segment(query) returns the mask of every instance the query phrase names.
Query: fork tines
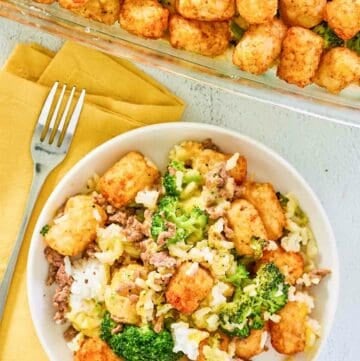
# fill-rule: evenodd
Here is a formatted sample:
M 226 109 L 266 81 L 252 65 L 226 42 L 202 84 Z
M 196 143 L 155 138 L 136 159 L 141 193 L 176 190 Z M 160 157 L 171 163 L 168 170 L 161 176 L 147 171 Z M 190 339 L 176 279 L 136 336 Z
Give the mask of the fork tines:
M 64 98 L 67 88 L 67 84 L 63 84 L 58 98 L 57 95 L 59 86 L 59 82 L 57 80 L 52 87 L 44 104 L 38 120 L 38 124 L 41 128 L 41 141 L 46 142 L 50 144 L 55 143 L 60 147 L 64 140 L 65 136 L 72 138 L 75 131 L 82 107 L 84 102 L 85 94 L 85 89 L 81 90 L 79 97 L 73 108 L 72 115 L 68 121 L 68 116 L 73 104 L 73 99 L 77 88 L 73 85 L 64 108 Z M 61 115 L 60 121 L 58 120 L 60 113 Z

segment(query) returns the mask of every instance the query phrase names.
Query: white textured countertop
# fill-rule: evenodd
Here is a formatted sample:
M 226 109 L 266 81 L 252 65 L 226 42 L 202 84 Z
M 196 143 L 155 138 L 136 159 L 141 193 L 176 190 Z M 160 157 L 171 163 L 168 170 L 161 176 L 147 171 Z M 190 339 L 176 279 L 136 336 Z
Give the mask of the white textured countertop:
M 183 119 L 190 121 L 211 123 L 235 130 L 259 140 L 279 153 L 297 168 L 318 195 L 327 212 L 333 227 L 337 241 L 341 268 L 339 304 L 335 323 L 330 336 L 319 361 L 360 361 L 360 333 L 359 329 L 360 315 L 360 128 L 346 127 L 247 99 L 176 76 L 153 69 L 142 67 L 149 73 L 189 103 Z M 1 66 L 17 42 L 38 42 L 52 49 L 58 49 L 62 40 L 0 18 L 0 64 Z

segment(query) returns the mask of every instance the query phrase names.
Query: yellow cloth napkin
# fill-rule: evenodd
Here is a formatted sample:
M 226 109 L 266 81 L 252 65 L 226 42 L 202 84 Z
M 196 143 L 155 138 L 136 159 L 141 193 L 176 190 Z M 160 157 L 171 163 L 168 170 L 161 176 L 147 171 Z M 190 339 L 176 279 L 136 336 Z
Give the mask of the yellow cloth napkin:
M 31 321 L 27 302 L 25 277 L 27 256 L 32 230 L 44 203 L 56 184 L 74 163 L 99 144 L 125 131 L 141 126 L 154 123 L 179 120 L 184 109 L 184 103 L 156 82 L 127 61 L 107 55 L 68 41 L 56 55 L 37 45 L 18 45 L 0 73 L 0 278 L 3 273 L 17 233 L 32 178 L 32 163 L 29 150 L 32 133 L 42 105 L 51 85 L 56 80 L 87 89 L 88 93 L 76 134 L 69 153 L 65 160 L 49 177 L 36 204 L 26 235 L 11 288 L 3 321 L 0 327 L 0 361 L 45 361 L 47 358 L 38 341 Z

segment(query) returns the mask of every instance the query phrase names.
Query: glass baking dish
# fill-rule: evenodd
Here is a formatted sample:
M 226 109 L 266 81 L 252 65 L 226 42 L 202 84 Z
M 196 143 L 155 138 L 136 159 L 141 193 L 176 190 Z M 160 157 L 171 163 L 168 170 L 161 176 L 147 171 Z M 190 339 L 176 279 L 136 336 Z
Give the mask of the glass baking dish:
M 30 0 L 0 0 L 0 15 L 24 24 L 34 26 L 62 37 L 78 41 L 106 52 L 132 60 L 150 65 L 221 88 L 239 95 L 291 109 L 299 112 L 313 115 L 320 118 L 360 127 L 360 87 L 354 85 L 347 88 L 338 95 L 334 95 L 314 85 L 302 89 L 286 83 L 276 77 L 274 68 L 261 76 L 252 75 L 241 71 L 232 64 L 230 50 L 224 55 L 214 58 L 210 58 L 180 50 L 172 48 L 169 43 L 164 40 L 150 40 L 134 36 L 121 29 L 118 23 L 112 26 L 95 22 L 78 16 L 60 7 L 56 4 L 48 5 L 43 5 Z

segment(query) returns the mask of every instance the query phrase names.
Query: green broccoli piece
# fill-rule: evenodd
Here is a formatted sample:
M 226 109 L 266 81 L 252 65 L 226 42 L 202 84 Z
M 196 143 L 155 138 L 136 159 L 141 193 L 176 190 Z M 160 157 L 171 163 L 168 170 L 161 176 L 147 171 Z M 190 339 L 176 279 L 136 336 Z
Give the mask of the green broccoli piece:
M 50 226 L 47 224 L 45 225 L 41 228 L 40 233 L 42 236 L 45 236 L 48 232 L 50 230 Z
M 358 32 L 355 36 L 346 42 L 346 46 L 350 49 L 358 53 L 359 56 L 360 54 L 360 32 Z
M 244 289 L 238 288 L 232 301 L 223 306 L 220 313 L 220 324 L 222 329 L 231 335 L 246 338 L 250 333 L 252 329 L 259 329 L 263 328 L 265 322 L 263 316 L 264 312 L 275 313 L 285 306 L 288 300 L 288 290 L 289 286 L 285 283 L 285 277 L 273 263 L 268 263 L 260 267 L 254 279 L 247 283 L 247 287 L 252 287 L 252 292 L 244 291 Z
M 115 334 L 109 339 L 105 340 L 116 354 L 128 361 L 175 361 L 182 357 L 183 353 L 174 353 L 173 351 L 174 343 L 170 332 L 166 330 L 157 333 L 147 326 L 142 327 L 132 326 L 125 326 L 123 332 Z
M 208 217 L 206 213 L 198 207 L 194 207 L 188 212 L 183 209 L 177 198 L 168 196 L 165 196 L 160 200 L 157 212 L 153 215 L 151 227 L 151 235 L 156 241 L 160 233 L 168 230 L 168 222 L 169 222 L 175 225 L 176 229 L 175 235 L 166 241 L 169 243 L 175 243 L 181 241 L 196 242 L 204 238 L 208 221 Z
M 344 45 L 344 41 L 336 35 L 336 33 L 330 28 L 326 22 L 323 22 L 313 28 L 312 31 L 321 36 L 324 40 L 324 48 L 327 49 L 343 46 Z
M 263 253 L 263 250 L 266 244 L 266 242 L 264 239 L 257 237 L 255 237 L 253 236 L 250 241 L 250 247 L 253 249 L 254 253 L 254 259 L 258 259 L 262 257 Z
M 300 226 L 302 227 L 307 225 L 309 222 L 308 216 L 305 213 L 301 208 L 300 206 L 297 206 L 295 210 L 294 214 L 291 218 L 292 220 Z
M 235 273 L 225 278 L 224 281 L 227 282 L 231 283 L 235 286 L 237 287 L 241 287 L 244 285 L 244 281 L 249 279 L 249 273 L 246 268 L 243 264 L 239 264 L 236 269 Z
M 200 173 L 196 170 L 190 168 L 186 168 L 183 162 L 172 160 L 168 166 L 168 170 L 165 174 L 162 180 L 166 195 L 171 196 L 180 197 L 183 199 L 185 199 L 192 195 L 195 190 L 203 183 L 203 179 Z M 181 172 L 181 175 L 178 179 L 176 175 L 172 173 L 177 172 Z M 172 168 L 172 172 L 168 171 Z
M 111 316 L 109 312 L 106 312 L 103 317 L 100 328 L 100 335 L 101 339 L 105 341 L 105 342 L 109 342 L 112 337 L 113 337 L 112 330 L 118 325 L 111 317 Z
M 264 310 L 270 312 L 271 314 L 275 313 L 285 306 L 288 300 L 288 293 L 289 285 L 285 283 L 285 279 L 284 275 L 280 272 L 279 268 L 273 263 L 268 263 L 259 268 L 255 280 L 255 284 L 257 284 L 258 294 L 261 299 L 260 301 Z
M 276 195 L 279 201 L 282 208 L 285 209 L 289 200 L 286 196 L 279 192 L 277 192 Z
M 239 41 L 243 36 L 245 32 L 245 30 L 238 25 L 233 19 L 230 23 L 230 29 L 233 35 L 233 38 L 237 41 Z

